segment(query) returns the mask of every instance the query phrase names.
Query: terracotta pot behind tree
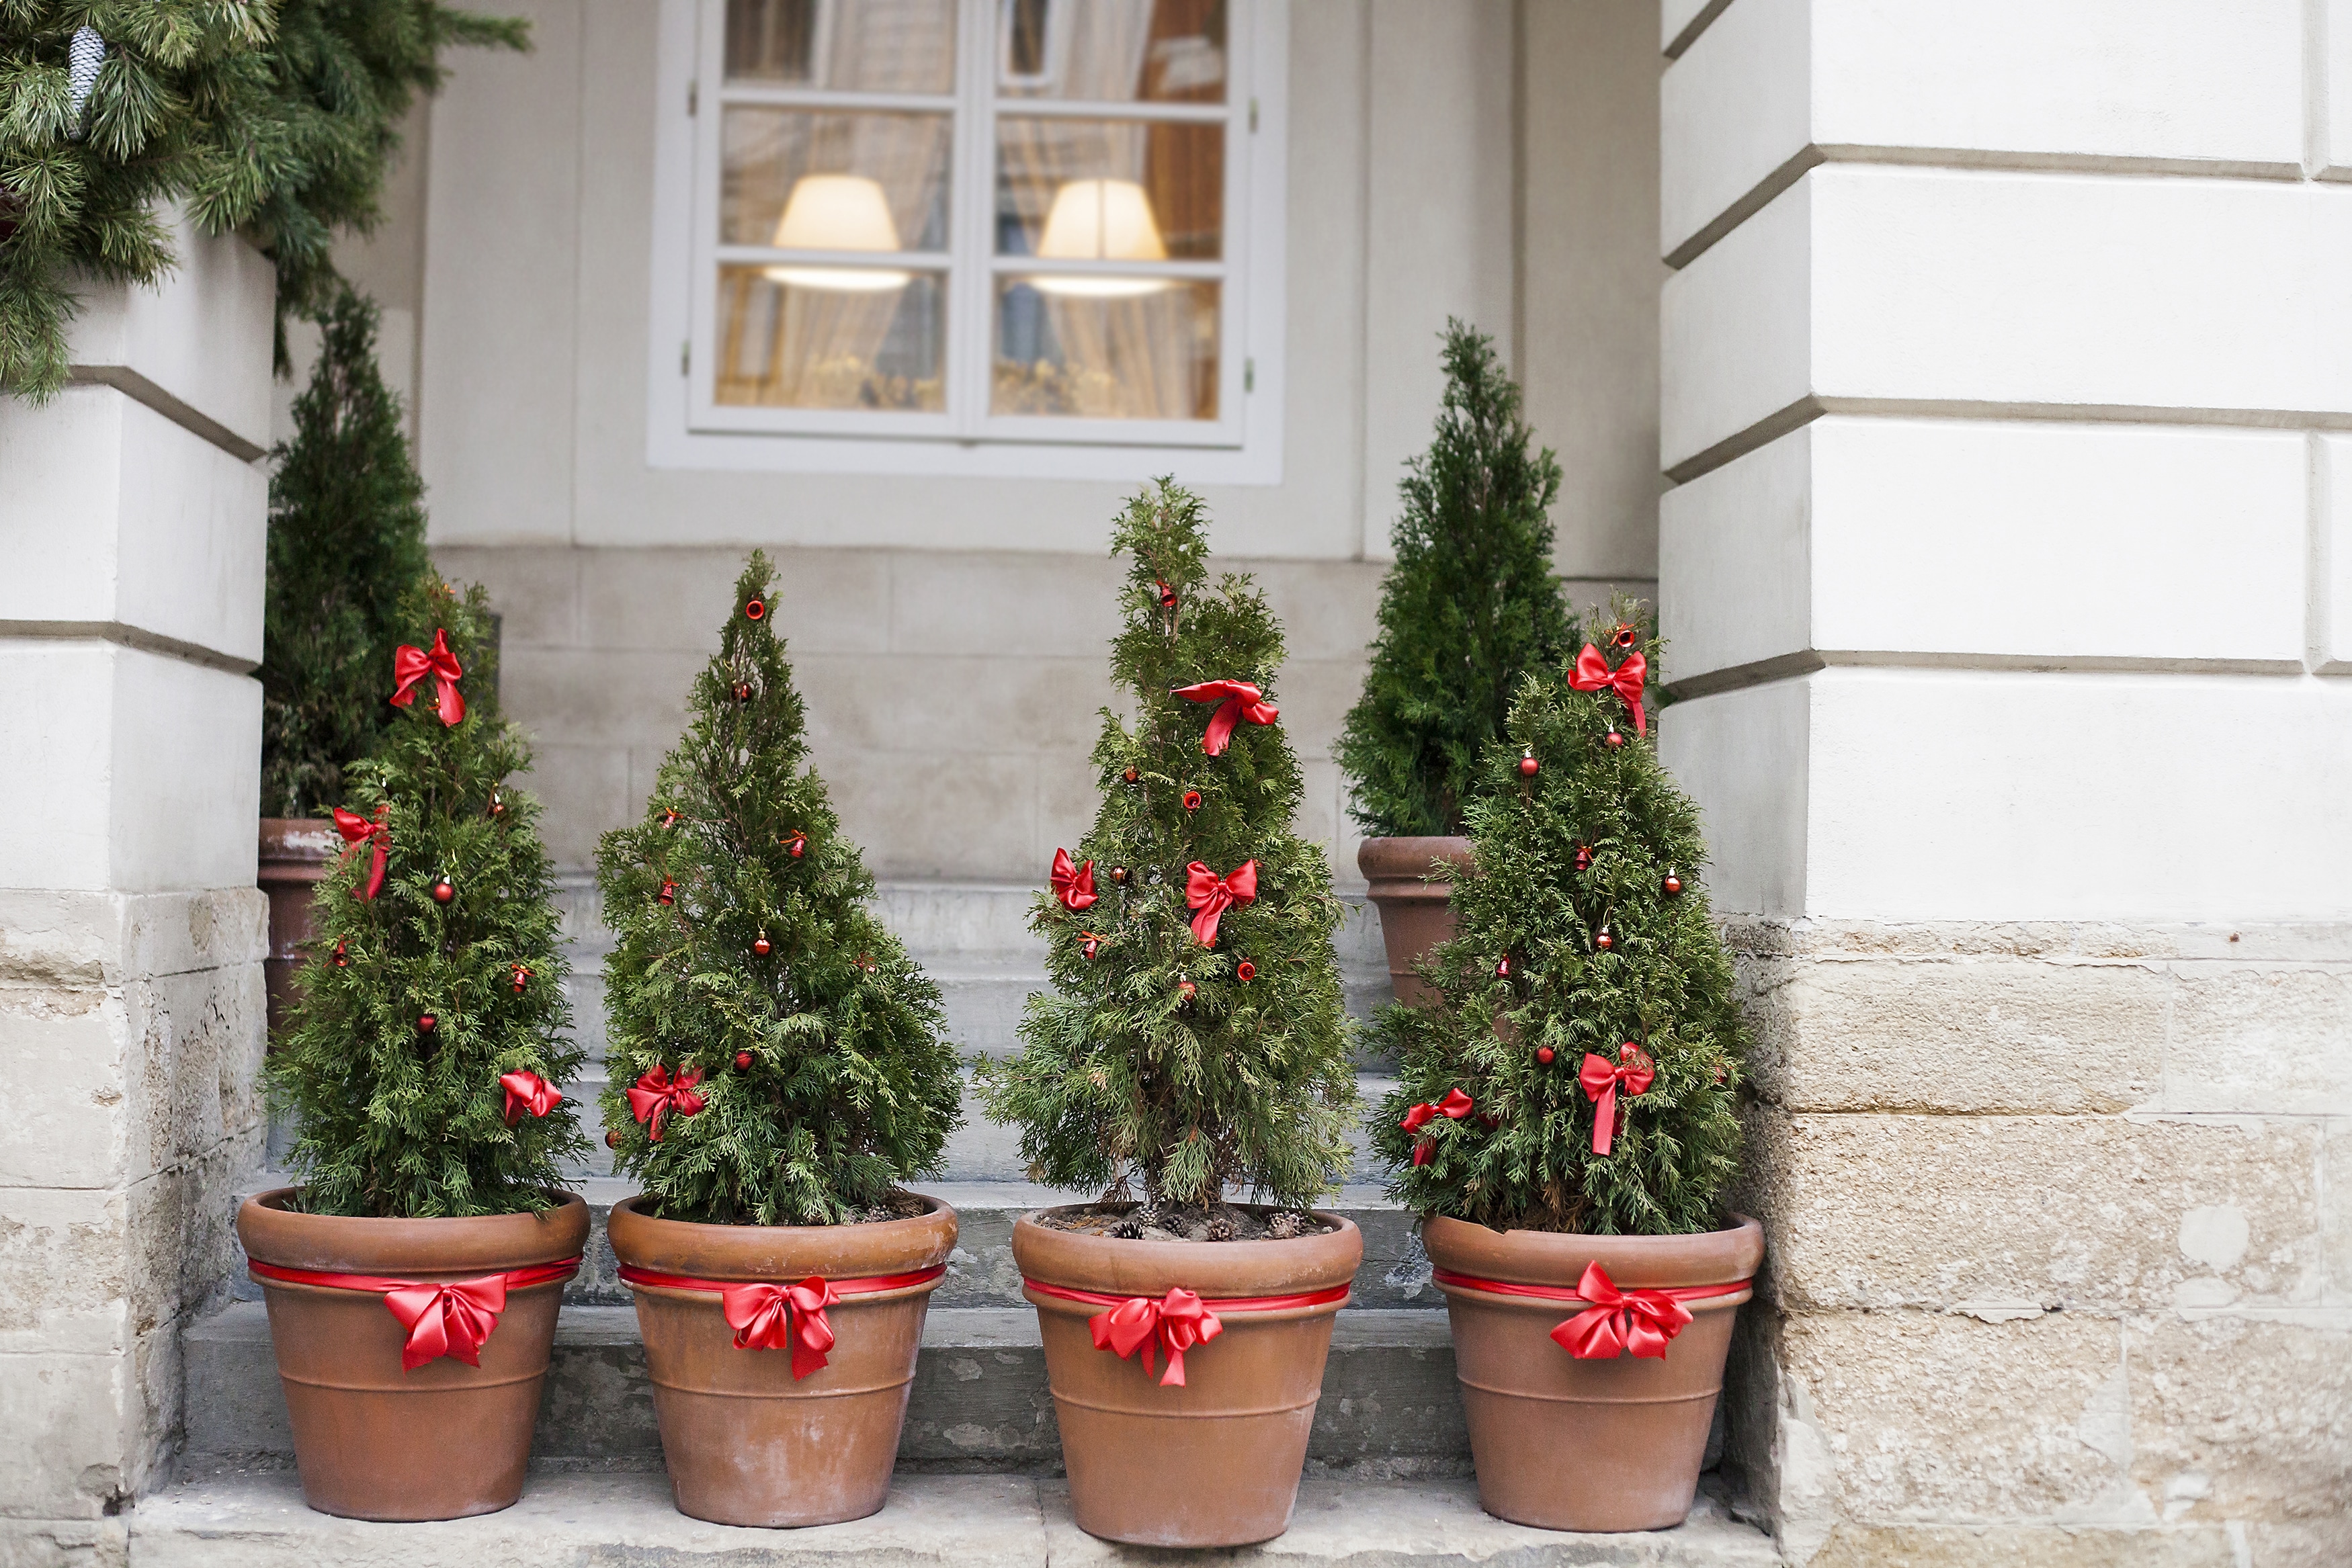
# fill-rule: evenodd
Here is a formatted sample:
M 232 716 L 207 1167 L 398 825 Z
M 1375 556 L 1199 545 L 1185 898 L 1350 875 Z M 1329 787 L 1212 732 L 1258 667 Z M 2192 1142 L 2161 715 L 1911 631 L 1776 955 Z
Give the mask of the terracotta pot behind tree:
M 1336 1229 L 1294 1239 L 1211 1242 L 1121 1240 L 1049 1228 L 1026 1215 L 1015 1225 L 1013 1248 L 1027 1297 L 1037 1308 L 1076 1523 L 1091 1534 L 1121 1542 L 1173 1547 L 1232 1547 L 1272 1539 L 1288 1527 L 1337 1313 L 1363 1252 L 1360 1230 L 1343 1218 L 1318 1215 Z M 1184 1385 L 1165 1385 L 1166 1362 L 1148 1371 L 1140 1348 L 1129 1359 L 1097 1346 L 1088 1324 L 1111 1306 L 1054 1294 L 1054 1290 L 1160 1302 L 1177 1287 L 1195 1292 L 1218 1317 L 1223 1332 L 1183 1354 Z M 1304 1295 L 1329 1299 L 1272 1310 L 1241 1310 L 1224 1301 Z
M 607 1233 L 635 1301 L 676 1505 L 692 1518 L 736 1525 L 802 1526 L 858 1519 L 879 1511 L 887 1499 L 929 1301 L 959 1233 L 955 1211 L 934 1199 L 919 1218 L 814 1228 L 709 1225 L 653 1218 L 635 1197 L 613 1207 Z M 823 1365 L 796 1377 L 793 1349 L 739 1346 L 720 1291 L 653 1282 L 663 1280 L 799 1286 L 813 1275 L 843 1289 L 840 1300 L 823 1308 L 833 1340 Z M 800 1333 L 803 1319 L 797 1306 L 775 1322 L 778 1330 Z M 904 1275 L 918 1277 L 888 1288 L 865 1288 Z
M 1424 955 L 1454 935 L 1454 924 L 1448 883 L 1424 881 L 1429 873 L 1470 862 L 1470 840 L 1461 837 L 1367 838 L 1359 849 L 1359 866 L 1368 881 L 1370 896 L 1380 911 L 1383 940 L 1395 998 L 1407 1005 L 1418 1005 L 1432 993 L 1413 971 Z
M 305 957 L 303 948 L 313 934 L 312 900 L 315 884 L 327 873 L 342 841 L 331 819 L 259 819 L 257 883 L 269 901 L 268 952 L 265 961 L 268 1028 L 273 1039 L 294 993 L 294 974 Z
M 1423 1242 L 1447 1298 L 1457 1369 L 1484 1509 L 1507 1521 L 1548 1529 L 1600 1532 L 1667 1529 L 1684 1521 L 1692 1504 L 1738 1304 L 1746 1301 L 1765 1247 L 1759 1224 L 1742 1216 L 1732 1229 L 1685 1236 L 1589 1236 L 1490 1229 L 1441 1216 L 1423 1224 Z M 1663 1359 L 1622 1354 L 1612 1359 L 1580 1359 L 1550 1337 L 1556 1326 L 1586 1312 L 1583 1304 L 1475 1288 L 1467 1279 L 1573 1293 L 1591 1263 L 1598 1263 L 1619 1290 L 1743 1288 L 1682 1301 L 1693 1320 L 1667 1343 Z
M 320 1512 L 381 1521 L 460 1518 L 508 1508 L 520 1496 L 564 1279 L 580 1259 L 590 1228 L 586 1205 L 572 1193 L 548 1212 L 459 1218 L 364 1218 L 295 1213 L 284 1207 L 296 1189 L 281 1187 L 247 1200 L 238 1212 L 237 1232 L 265 1291 L 275 1353 L 285 1391 L 305 1501 Z M 454 1283 L 516 1270 L 555 1275 L 540 1282 L 510 1287 L 474 1366 L 446 1354 L 404 1371 L 403 1354 L 412 1333 L 388 1308 L 383 1289 L 336 1288 L 275 1279 L 264 1270 L 421 1283 Z

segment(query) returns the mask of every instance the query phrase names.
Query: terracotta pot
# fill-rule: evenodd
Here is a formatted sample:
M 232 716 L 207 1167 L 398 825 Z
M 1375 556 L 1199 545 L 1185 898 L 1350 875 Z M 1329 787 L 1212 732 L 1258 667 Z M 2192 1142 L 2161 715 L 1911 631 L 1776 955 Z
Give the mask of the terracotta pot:
M 507 1509 L 520 1497 L 563 1281 L 512 1288 L 474 1367 L 447 1355 L 404 1372 L 401 1354 L 408 1333 L 377 1292 L 262 1281 L 306 1502 L 320 1512 L 380 1521 L 459 1518 Z M 236 1219 L 247 1255 L 258 1262 L 309 1271 L 446 1282 L 578 1258 L 586 1243 L 590 1215 L 581 1197 L 566 1192 L 549 1212 L 460 1218 L 367 1218 L 295 1213 L 283 1207 L 297 1189 L 281 1187 L 247 1200 Z
M 824 1366 L 796 1381 L 787 1350 L 737 1347 L 717 1292 L 632 1283 L 676 1505 L 689 1517 L 734 1525 L 803 1526 L 858 1519 L 880 1511 L 887 1498 L 934 1280 L 894 1290 L 845 1295 L 824 1312 L 835 1340 Z M 616 1258 L 625 1267 L 698 1280 L 795 1284 L 814 1274 L 834 1281 L 913 1273 L 945 1262 L 957 1241 L 958 1216 L 935 1199 L 922 1217 L 828 1227 L 768 1227 L 696 1224 L 652 1218 L 635 1197 L 614 1207 L 607 1229 Z
M 1670 1343 L 1664 1358 L 1576 1359 L 1549 1337 L 1553 1327 L 1584 1309 L 1553 1301 L 1511 1297 L 1440 1284 L 1447 1297 L 1457 1367 L 1483 1508 L 1502 1519 L 1545 1529 L 1601 1532 L 1669 1529 L 1685 1519 L 1693 1500 L 1738 1305 L 1750 1299 L 1750 1290 L 1684 1302 L 1695 1318 Z M 1574 1290 L 1587 1264 L 1597 1261 L 1621 1290 L 1726 1284 L 1752 1279 L 1763 1258 L 1763 1233 L 1757 1220 L 1738 1215 L 1733 1229 L 1685 1236 L 1592 1236 L 1495 1230 L 1436 1216 L 1423 1225 L 1423 1246 L 1436 1268 L 1477 1279 Z
M 1412 969 L 1432 948 L 1451 938 L 1455 928 L 1448 883 L 1423 881 L 1428 873 L 1470 863 L 1471 841 L 1464 837 L 1367 838 L 1359 849 L 1359 866 L 1368 881 L 1370 896 L 1379 909 L 1392 989 L 1398 1001 L 1416 1006 L 1433 994 Z
M 268 1026 L 273 1040 L 294 994 L 295 972 L 304 959 L 303 948 L 314 933 L 312 899 L 316 883 L 325 874 L 343 843 L 331 819 L 259 819 L 257 883 L 269 901 L 268 948 L 264 967 L 268 998 Z
M 1094 1346 L 1087 1321 L 1108 1308 L 1060 1299 L 1029 1287 L 1034 1282 L 1099 1294 L 1159 1300 L 1178 1285 L 1194 1291 L 1214 1311 L 1219 1299 L 1307 1294 L 1346 1287 L 1362 1259 L 1362 1235 L 1338 1215 L 1318 1214 L 1336 1230 L 1294 1239 L 1197 1243 L 1124 1240 L 1050 1229 L 1026 1215 L 1015 1226 L 1012 1244 L 1027 1298 L 1037 1309 L 1076 1524 L 1093 1535 L 1121 1542 L 1173 1547 L 1233 1547 L 1272 1539 L 1289 1524 L 1337 1313 L 1344 1301 L 1286 1310 L 1221 1312 L 1222 1333 L 1185 1354 L 1185 1385 L 1163 1386 L 1138 1354 L 1129 1360 Z

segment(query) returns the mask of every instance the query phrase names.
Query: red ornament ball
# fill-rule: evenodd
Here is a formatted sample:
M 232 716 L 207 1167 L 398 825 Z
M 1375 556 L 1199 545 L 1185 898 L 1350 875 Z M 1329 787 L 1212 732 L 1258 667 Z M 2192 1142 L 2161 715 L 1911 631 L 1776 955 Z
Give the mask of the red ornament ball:
M 349 960 L 346 943 L 339 940 L 331 954 L 331 962 L 335 967 L 348 967 Z
M 1180 980 L 1179 990 L 1180 1004 L 1189 1006 L 1194 998 L 1197 988 L 1194 983 L 1188 979 Z
M 1624 738 L 1621 733 L 1612 728 L 1604 735 L 1604 744 L 1612 750 L 1622 748 L 1625 743 Z
M 1522 776 L 1531 777 L 1538 772 L 1540 764 L 1533 756 L 1530 748 L 1524 753 L 1517 768 Z
M 1669 871 L 1663 882 L 1664 892 L 1669 896 L 1679 895 L 1683 889 L 1683 883 L 1679 876 Z
M 1539 1063 L 1549 1066 L 1555 1059 L 1555 1050 L 1549 1045 L 1538 1048 L 1535 1054 Z
M 606 1131 L 604 1140 L 605 1145 L 608 1148 L 617 1149 L 620 1143 L 621 1135 L 618 1129 Z
M 752 950 L 755 956 L 764 957 L 771 953 L 772 946 L 763 931 L 759 934 L 752 945 Z
M 753 1059 L 751 1053 L 747 1051 L 740 1051 L 734 1055 L 734 1065 L 739 1071 L 747 1070 L 751 1066 Z
M 1236 978 L 1244 984 L 1254 980 L 1257 972 L 1255 966 L 1250 960 L 1243 959 L 1236 965 L 1234 972 Z
M 437 1019 L 434 1014 L 425 1013 L 418 1018 L 416 1026 L 419 1033 L 429 1034 L 435 1032 L 437 1027 Z
M 493 790 L 488 802 L 488 813 L 494 818 L 502 816 L 507 809 L 500 791 Z
M 746 602 L 744 612 L 748 621 L 758 622 L 763 619 L 766 613 L 766 607 L 761 600 L 754 598 Z
M 446 904 L 453 900 L 455 892 L 453 883 L 445 875 L 436 883 L 432 889 L 432 895 L 436 902 Z
M 748 704 L 752 698 L 752 689 L 748 683 L 739 683 L 733 689 L 734 699 L 740 704 Z
M 1139 780 L 1139 776 L 1138 768 L 1132 765 L 1124 769 L 1122 776 L 1123 781 L 1129 785 L 1135 785 Z
M 1109 875 L 1114 883 L 1124 884 L 1129 879 L 1129 870 L 1123 866 L 1114 866 L 1110 871 Z
M 1182 805 L 1188 811 L 1198 810 L 1203 799 L 1197 790 L 1187 790 L 1182 798 Z
M 666 905 L 673 905 L 675 901 L 676 885 L 675 881 L 664 881 L 657 897 L 660 904 Z
M 1596 933 L 1595 945 L 1600 950 L 1606 951 L 1613 949 L 1614 940 L 1609 927 L 1603 926 Z

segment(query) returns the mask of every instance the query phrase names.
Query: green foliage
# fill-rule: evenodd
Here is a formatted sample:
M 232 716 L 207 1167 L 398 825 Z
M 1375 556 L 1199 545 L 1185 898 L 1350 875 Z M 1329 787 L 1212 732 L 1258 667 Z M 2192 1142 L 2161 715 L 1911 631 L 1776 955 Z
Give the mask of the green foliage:
M 1410 1208 L 1511 1229 L 1675 1235 L 1717 1228 L 1722 1193 L 1737 1174 L 1741 1135 L 1735 1111 L 1744 1044 L 1731 968 L 1696 880 L 1705 852 L 1696 812 L 1634 730 L 1616 693 L 1573 691 L 1563 671 L 1537 671 L 1523 678 L 1501 742 L 1488 747 L 1470 824 L 1476 863 L 1452 883 L 1458 933 L 1423 966 L 1440 998 L 1423 1009 L 1383 1008 L 1373 1032 L 1401 1061 L 1399 1083 L 1372 1118 L 1374 1145 L 1394 1170 L 1390 1190 Z M 1620 1095 L 1611 1154 L 1593 1153 L 1596 1103 L 1579 1083 L 1586 1052 L 1616 1063 L 1628 1041 L 1654 1061 L 1655 1081 L 1637 1096 Z M 1643 638 L 1635 605 L 1622 599 L 1588 629 L 1601 648 L 1623 626 L 1654 668 L 1657 644 Z M 1468 1116 L 1435 1116 L 1415 1133 L 1400 1125 L 1415 1103 L 1439 1102 L 1457 1087 L 1475 1102 Z M 1540 764 L 1532 779 L 1518 768 L 1524 749 Z M 1590 867 L 1576 870 L 1579 845 L 1590 848 Z M 1604 744 L 1612 727 L 1624 737 L 1622 749 Z M 1595 938 L 1605 926 L 1614 945 L 1603 951 Z
M 807 765 L 803 708 L 772 616 L 772 566 L 756 551 L 742 574 L 719 652 L 694 682 L 691 728 L 661 766 L 645 820 L 603 837 L 598 878 L 617 946 L 604 966 L 608 1024 L 604 1119 L 616 1140 L 617 1164 L 638 1180 L 662 1217 L 706 1223 L 827 1224 L 855 1220 L 885 1203 L 898 1181 L 937 1168 L 947 1133 L 959 1123 L 959 1070 L 935 987 L 866 906 L 875 887 L 856 846 L 841 834 L 823 781 Z M 657 1139 L 633 1114 L 628 1088 L 656 1067 L 668 1078 L 698 1072 L 699 1110 L 665 1110 Z
M 1347 717 L 1336 754 L 1353 790 L 1352 816 L 1373 837 L 1462 834 L 1483 751 L 1500 733 L 1520 674 L 1559 663 L 1570 650 L 1570 626 L 1551 563 L 1553 531 L 1548 515 L 1562 478 L 1552 451 L 1529 452 L 1532 433 L 1520 416 L 1520 391 L 1505 374 L 1488 338 L 1453 319 L 1444 338 L 1448 386 L 1430 451 L 1414 460 L 1401 487 L 1404 507 L 1391 534 L 1396 559 L 1384 582 L 1377 635 L 1362 695 Z
M 1131 502 L 1115 528 L 1113 548 L 1134 558 L 1119 599 L 1126 624 L 1113 645 L 1113 675 L 1135 695 L 1133 728 L 1106 709 L 1094 755 L 1103 803 L 1076 855 L 1091 862 L 1099 903 L 1076 912 L 1042 894 L 1031 924 L 1049 937 L 1052 991 L 1033 997 L 1022 1025 L 1023 1053 L 981 1069 L 988 1114 L 1023 1126 L 1023 1152 L 1042 1183 L 1127 1194 L 1133 1175 L 1152 1205 L 1205 1206 L 1234 1186 L 1285 1206 L 1305 1205 L 1330 1187 L 1349 1159 L 1345 1128 L 1355 1103 L 1332 934 L 1341 915 L 1322 848 L 1291 831 L 1302 789 L 1297 760 L 1280 724 L 1239 723 L 1222 756 L 1204 755 L 1203 733 L 1216 707 L 1175 697 L 1171 689 L 1220 678 L 1252 682 L 1270 699 L 1283 654 L 1280 629 L 1248 578 L 1230 576 L 1207 590 L 1203 523 L 1199 499 L 1165 480 Z M 1252 859 L 1257 865 L 1256 901 L 1223 912 L 1213 948 L 1197 942 L 1187 901 L 1187 866 L 1198 861 L 1222 878 Z
M 299 976 L 299 999 L 267 1073 L 271 1105 L 301 1129 L 288 1161 L 304 1181 L 303 1207 L 313 1213 L 404 1218 L 463 1216 L 543 1209 L 565 1161 L 587 1151 L 572 1103 L 508 1125 L 500 1075 L 527 1071 L 557 1084 L 577 1076 L 584 1057 L 571 1042 L 551 867 L 534 830 L 538 803 L 503 780 L 530 764 L 524 737 L 496 714 L 487 602 L 478 586 L 461 600 L 435 581 L 419 585 L 403 608 L 405 640 L 428 650 L 442 627 L 461 666 L 467 715 L 453 728 L 437 717 L 431 678 L 394 721 L 378 754 L 346 769 L 347 809 L 389 826 L 388 875 L 375 899 L 356 897 L 369 878 L 373 846 L 362 844 L 332 867 L 315 893 L 317 934 Z M 446 904 L 433 898 L 433 885 L 446 874 L 455 890 Z M 383 695 L 394 689 L 390 660 L 377 671 Z M 516 965 L 529 971 L 518 992 Z
M 175 262 L 157 207 L 183 201 L 199 227 L 213 234 L 240 229 L 276 260 L 278 312 L 314 313 L 331 306 L 341 286 L 328 252 L 339 227 L 366 232 L 376 222 L 383 175 L 415 95 L 440 85 L 442 50 L 457 45 L 525 46 L 525 26 L 457 10 L 432 0 L 0 0 L 0 386 L 38 399 L 54 394 L 67 376 L 64 329 L 75 309 L 76 274 L 108 283 L 155 283 Z M 106 57 L 86 105 L 75 113 L 68 63 L 71 36 L 86 24 L 106 41 Z
M 342 796 L 345 765 L 367 754 L 400 712 L 385 703 L 384 675 L 401 635 L 400 602 L 432 569 L 426 548 L 422 482 L 411 463 L 397 402 L 382 382 L 375 354 L 376 309 L 347 290 L 326 317 L 321 352 L 309 386 L 294 403 L 295 439 L 273 455 L 263 660 L 262 814 L 299 818 L 321 813 Z

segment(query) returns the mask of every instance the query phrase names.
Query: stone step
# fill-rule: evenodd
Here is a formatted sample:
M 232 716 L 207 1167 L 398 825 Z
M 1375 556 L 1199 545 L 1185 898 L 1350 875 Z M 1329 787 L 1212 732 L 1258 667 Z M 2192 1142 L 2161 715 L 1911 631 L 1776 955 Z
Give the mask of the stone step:
M 900 1464 L 915 1470 L 1058 1472 L 1062 1460 L 1034 1309 L 934 1308 L 929 1313 L 899 1453 Z M 1456 1390 L 1447 1321 L 1440 1312 L 1349 1309 L 1339 1313 L 1310 1443 L 1310 1457 L 1319 1465 L 1345 1468 L 1376 1465 L 1391 1475 L 1467 1474 L 1468 1443 Z M 537 1460 L 564 1466 L 659 1465 L 661 1449 L 637 1322 L 633 1307 L 565 1307 L 561 1318 L 533 1449 Z M 191 1326 L 184 1339 L 188 1463 L 198 1468 L 290 1462 L 290 1433 L 262 1304 L 241 1301 Z
M 1074 1526 L 1065 1482 L 1027 1477 L 898 1475 L 884 1510 L 865 1521 L 785 1532 L 707 1524 L 676 1513 L 664 1475 L 651 1470 L 610 1474 L 534 1474 L 520 1504 L 500 1513 L 436 1524 L 377 1524 L 309 1512 L 290 1473 L 216 1474 L 141 1500 L 128 1520 L 128 1557 L 132 1568 L 564 1568 L 593 1563 L 644 1568 L 739 1568 L 777 1559 L 843 1568 L 1075 1568 L 1091 1564 L 1202 1560 L 1272 1568 L 1402 1568 L 1415 1564 L 1526 1568 L 1612 1563 L 1625 1568 L 1771 1568 L 1780 1561 L 1769 1537 L 1737 1521 L 1704 1492 L 1689 1521 L 1675 1530 L 1630 1535 L 1568 1535 L 1513 1526 L 1481 1513 L 1469 1480 L 1396 1480 L 1310 1476 L 1302 1486 L 1289 1531 L 1265 1545 L 1207 1555 L 1137 1552 L 1094 1540 Z

